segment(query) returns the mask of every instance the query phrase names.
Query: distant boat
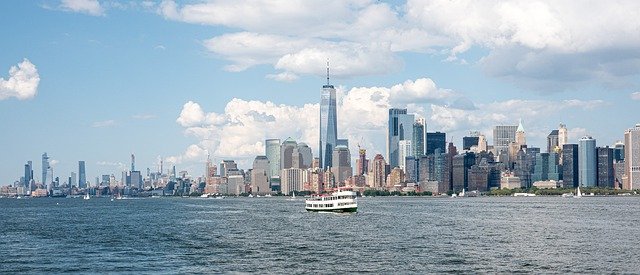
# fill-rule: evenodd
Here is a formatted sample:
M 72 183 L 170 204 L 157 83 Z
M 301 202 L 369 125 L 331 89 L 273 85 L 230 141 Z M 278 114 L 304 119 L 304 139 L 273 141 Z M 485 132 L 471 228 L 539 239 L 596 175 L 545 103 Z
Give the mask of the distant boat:
M 264 195 L 264 197 L 272 197 L 272 195 L 271 194 L 268 194 Z
M 90 198 L 90 197 L 89 193 L 86 193 L 84 197 L 84 200 L 89 200 Z
M 575 198 L 581 198 L 583 196 L 580 190 L 580 189 L 579 185 L 576 190 L 576 195 L 572 196 Z
M 249 198 L 253 198 L 254 196 L 251 194 L 248 195 Z
M 295 191 L 293 191 L 292 195 L 292 199 L 295 199 L 296 198 L 295 193 Z
M 529 197 L 536 196 L 536 194 L 530 193 L 514 193 L 513 196 L 516 197 L 521 197 L 519 196 L 525 197 Z
M 465 190 L 463 187 L 461 194 L 460 192 L 458 196 L 461 197 L 465 197 Z

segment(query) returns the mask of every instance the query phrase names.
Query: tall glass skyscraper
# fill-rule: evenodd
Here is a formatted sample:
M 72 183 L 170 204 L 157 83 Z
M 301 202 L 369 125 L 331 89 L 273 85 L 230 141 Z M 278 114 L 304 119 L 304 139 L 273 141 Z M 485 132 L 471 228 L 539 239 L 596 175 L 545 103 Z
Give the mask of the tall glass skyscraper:
M 86 188 L 86 176 L 85 165 L 85 161 L 79 161 L 79 171 L 78 175 L 79 175 L 78 187 L 81 188 Z
M 579 185 L 583 187 L 595 187 L 597 184 L 597 159 L 596 144 L 596 140 L 589 136 L 585 136 L 579 140 L 579 149 L 578 147 L 579 155 L 578 159 L 579 167 Z
M 332 153 L 337 144 L 337 121 L 336 98 L 336 91 L 333 85 L 330 85 L 329 80 L 329 69 L 327 63 L 327 84 L 323 86 L 321 94 L 320 115 L 319 155 L 320 163 L 322 168 L 332 167 Z
M 415 120 L 415 116 L 412 114 L 407 114 L 407 109 L 401 109 L 393 108 L 389 110 L 389 115 L 387 139 L 387 158 L 391 167 L 392 168 L 399 167 L 400 162 L 399 143 L 402 140 L 412 140 Z M 410 155 L 414 155 L 412 151 Z
M 42 176 L 41 180 L 43 184 L 47 184 L 48 174 L 49 168 L 50 170 L 49 158 L 46 152 L 42 154 Z
M 624 150 L 625 158 L 624 156 L 625 166 L 625 175 L 623 178 L 623 188 L 629 190 L 638 189 L 640 186 L 640 124 L 636 124 L 634 128 L 631 128 L 626 131 L 624 137 L 625 137 Z
M 268 176 L 271 178 L 275 177 L 279 177 L 280 173 L 280 139 L 267 139 L 265 142 L 265 154 L 269 162 Z

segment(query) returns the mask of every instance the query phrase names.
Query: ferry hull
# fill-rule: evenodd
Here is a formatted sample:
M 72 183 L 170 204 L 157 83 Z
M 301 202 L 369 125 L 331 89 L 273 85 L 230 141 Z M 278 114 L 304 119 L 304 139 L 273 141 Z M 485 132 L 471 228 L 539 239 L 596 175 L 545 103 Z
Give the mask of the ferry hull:
M 309 212 L 329 212 L 346 213 L 350 213 L 357 212 L 357 207 L 352 207 L 350 208 L 331 209 L 307 208 L 305 209 Z

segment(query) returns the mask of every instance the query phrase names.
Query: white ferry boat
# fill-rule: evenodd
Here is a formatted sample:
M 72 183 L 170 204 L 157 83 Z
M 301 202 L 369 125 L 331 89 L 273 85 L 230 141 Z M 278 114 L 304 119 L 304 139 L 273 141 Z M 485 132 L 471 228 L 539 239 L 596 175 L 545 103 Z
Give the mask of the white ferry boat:
M 339 190 L 329 195 L 326 194 L 322 195 L 316 195 L 309 198 L 305 200 L 305 208 L 307 211 L 326 212 L 357 212 L 357 193 L 353 191 L 345 191 Z

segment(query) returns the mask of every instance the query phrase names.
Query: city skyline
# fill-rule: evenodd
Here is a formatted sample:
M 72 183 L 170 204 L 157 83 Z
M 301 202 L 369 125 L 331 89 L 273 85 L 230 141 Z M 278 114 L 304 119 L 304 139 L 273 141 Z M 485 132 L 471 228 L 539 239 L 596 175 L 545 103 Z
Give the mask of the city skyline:
M 38 157 L 47 152 L 54 175 L 64 179 L 78 168 L 78 161 L 86 162 L 86 178 L 121 172 L 128 167 L 128 156 L 136 153 L 138 169 L 155 168 L 160 159 L 198 176 L 206 174 L 203 167 L 209 153 L 217 164 L 224 159 L 236 159 L 242 168 L 250 168 L 255 156 L 264 154 L 264 139 L 294 139 L 308 144 L 317 157 L 320 87 L 324 81 L 326 58 L 331 60 L 332 82 L 336 90 L 338 137 L 350 139 L 351 160 L 356 160 L 360 141 L 370 157 L 385 153 L 385 137 L 389 108 L 406 108 L 409 113 L 426 119 L 426 132 L 442 132 L 461 149 L 462 139 L 469 131 L 480 131 L 491 141 L 494 125 L 515 125 L 522 118 L 529 144 L 545 149 L 548 132 L 565 122 L 569 132 L 568 143 L 576 144 L 583 135 L 593 136 L 601 147 L 624 139 L 624 132 L 640 121 L 632 112 L 640 103 L 639 67 L 635 46 L 640 40 L 637 20 L 617 14 L 616 10 L 639 10 L 638 4 L 631 2 L 607 5 L 608 9 L 594 7 L 578 9 L 577 4 L 540 3 L 532 6 L 513 2 L 492 2 L 485 5 L 429 2 L 309 2 L 294 7 L 273 3 L 250 18 L 225 18 L 215 11 L 236 15 L 242 14 L 243 1 L 232 4 L 216 2 L 186 4 L 169 1 L 132 3 L 97 1 L 63 1 L 44 4 L 20 1 L 1 2 L 6 40 L 0 53 L 0 127 L 9 130 L 0 139 L 7 150 L 1 156 L 0 185 L 11 184 L 25 174 L 24 165 L 30 160 L 36 177 L 40 174 Z M 505 30 L 471 25 L 456 33 L 461 15 L 494 26 L 487 19 L 498 16 L 506 26 Z M 507 15 L 526 11 L 536 15 L 530 23 Z M 425 13 L 433 7 L 439 14 L 432 19 Z M 312 12 L 322 16 L 305 19 L 298 17 Z M 471 12 L 465 15 L 456 13 L 462 8 Z M 31 23 L 22 22 L 24 17 L 35 18 Z M 283 16 L 276 16 L 289 8 L 294 9 Z

